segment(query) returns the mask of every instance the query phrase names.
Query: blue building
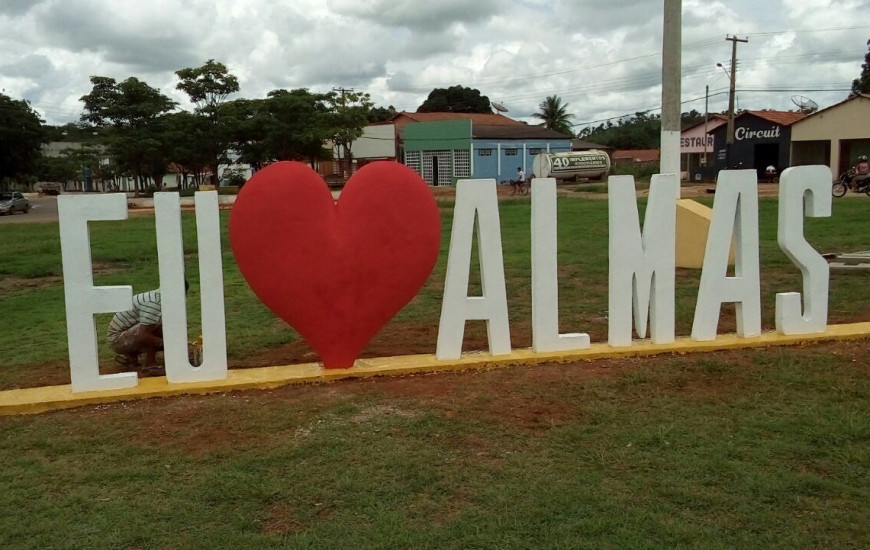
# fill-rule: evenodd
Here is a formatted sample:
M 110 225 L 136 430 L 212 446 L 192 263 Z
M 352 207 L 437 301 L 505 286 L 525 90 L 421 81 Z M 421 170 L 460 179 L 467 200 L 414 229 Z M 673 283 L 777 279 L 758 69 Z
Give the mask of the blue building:
M 517 167 L 522 167 L 530 177 L 533 159 L 536 154 L 544 152 L 566 152 L 571 150 L 572 136 L 513 120 L 501 115 L 458 113 L 400 113 L 394 120 L 399 130 L 405 164 L 417 171 L 430 185 L 452 185 L 459 179 L 494 179 L 500 183 L 515 178 Z
M 532 176 L 532 165 L 535 154 L 544 153 L 570 152 L 572 136 L 567 135 L 538 126 L 520 125 L 514 126 L 480 126 L 472 128 L 473 172 L 475 179 L 493 178 L 500 182 L 516 178 L 517 167 L 521 167 L 528 177 Z

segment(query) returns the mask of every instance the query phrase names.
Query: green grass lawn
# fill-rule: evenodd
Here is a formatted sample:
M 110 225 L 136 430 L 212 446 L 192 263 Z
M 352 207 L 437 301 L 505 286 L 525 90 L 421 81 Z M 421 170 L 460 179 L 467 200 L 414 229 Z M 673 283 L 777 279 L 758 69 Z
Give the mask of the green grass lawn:
M 0 548 L 313 548 L 565 548 L 870 548 L 866 506 L 870 493 L 870 342 L 860 341 L 800 347 L 618 360 L 370 380 L 94 406 L 33 416 L 0 417 Z M 0 350 L 0 388 L 31 385 L 60 376 L 67 368 L 58 225 L 0 225 Z M 597 342 L 606 339 L 607 202 L 567 198 L 559 203 L 559 253 L 562 332 L 589 331 Z M 157 285 L 156 245 L 150 216 L 92 224 L 96 284 L 132 284 L 137 292 Z M 256 301 L 236 269 L 223 234 L 230 365 L 241 365 L 265 349 L 279 352 L 298 343 L 295 334 Z M 530 346 L 529 201 L 503 201 L 501 210 L 513 345 Z M 450 227 L 450 205 L 444 202 L 443 255 L 421 294 L 378 335 L 367 353 L 389 349 L 434 350 Z M 846 252 L 869 249 L 865 200 L 835 201 L 833 218 L 807 220 L 807 236 L 820 251 Z M 761 200 L 761 248 L 764 327 L 773 328 L 774 293 L 800 289 L 800 276 L 776 246 L 776 202 Z M 865 275 L 832 275 L 831 322 L 870 320 Z M 689 334 L 699 273 L 679 270 L 677 330 Z M 185 215 L 187 265 L 196 266 L 194 220 Z M 468 326 L 468 348 L 484 344 L 482 322 Z M 191 307 L 198 300 L 196 271 L 191 271 Z M 722 329 L 734 321 L 727 307 Z
M 68 382 L 61 257 L 57 224 L 25 224 L 0 226 L 0 331 L 12 345 L 0 355 L 0 388 Z M 589 332 L 595 342 L 606 340 L 608 258 L 606 201 L 562 198 L 558 206 L 559 235 L 560 319 L 562 332 Z M 248 287 L 233 260 L 226 232 L 227 213 L 222 214 L 228 349 L 231 367 L 316 361 L 294 331 L 261 304 Z M 91 232 L 95 279 L 97 285 L 129 284 L 139 293 L 159 285 L 153 216 L 137 216 L 121 222 L 94 222 Z M 374 338 L 364 356 L 434 353 L 451 225 L 451 204 L 443 200 L 443 243 L 438 265 L 418 296 Z M 530 200 L 503 200 L 500 208 L 513 347 L 531 347 Z M 760 200 L 763 326 L 773 329 L 775 293 L 802 290 L 800 274 L 779 249 L 776 240 L 776 200 Z M 868 221 L 863 200 L 836 201 L 833 218 L 805 220 L 809 241 L 821 251 L 854 251 L 868 248 Z M 870 289 L 860 276 L 835 275 L 831 282 L 830 321 L 836 323 L 869 320 Z M 200 335 L 199 302 L 195 225 L 192 213 L 183 215 L 187 275 L 192 284 L 188 302 L 191 338 Z M 699 270 L 677 270 L 677 335 L 690 334 L 700 275 Z M 466 350 L 487 348 L 483 322 L 470 322 L 467 329 Z M 111 355 L 103 340 L 110 315 L 97 316 L 102 358 L 107 368 L 111 368 Z M 733 306 L 724 306 L 719 332 L 734 332 Z M 474 268 L 470 291 L 476 292 L 479 285 Z
M 502 549 L 507 548 L 866 548 L 870 543 L 866 506 L 870 493 L 870 370 L 854 363 L 869 347 L 851 342 L 799 349 L 777 349 L 673 358 L 628 360 L 349 382 L 202 397 L 167 398 L 24 417 L 0 417 L 0 510 L 0 546 L 5 549 L 46 548 L 336 548 Z

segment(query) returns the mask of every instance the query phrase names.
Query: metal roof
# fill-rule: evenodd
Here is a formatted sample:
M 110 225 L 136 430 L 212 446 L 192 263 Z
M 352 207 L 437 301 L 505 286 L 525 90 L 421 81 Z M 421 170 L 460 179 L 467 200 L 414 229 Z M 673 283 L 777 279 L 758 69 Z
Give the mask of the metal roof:
M 404 119 L 415 122 L 430 122 L 447 120 L 466 119 L 470 119 L 474 125 L 498 126 L 511 125 L 527 126 L 525 123 L 511 119 L 503 115 L 499 114 L 466 113 L 446 112 L 431 112 L 419 113 L 406 112 L 402 112 L 396 113 L 391 120 L 395 122 L 400 122 Z
M 544 128 L 540 126 L 532 126 L 520 123 L 521 124 L 511 126 L 499 125 L 494 126 L 488 125 L 480 125 L 472 123 L 472 138 L 479 138 L 502 139 L 552 139 L 571 140 L 572 136 L 556 131 Z
M 792 111 L 770 111 L 766 110 L 756 111 L 748 110 L 740 113 L 739 118 L 748 114 L 755 116 L 782 126 L 789 126 L 794 123 L 807 117 L 808 115 L 804 113 Z

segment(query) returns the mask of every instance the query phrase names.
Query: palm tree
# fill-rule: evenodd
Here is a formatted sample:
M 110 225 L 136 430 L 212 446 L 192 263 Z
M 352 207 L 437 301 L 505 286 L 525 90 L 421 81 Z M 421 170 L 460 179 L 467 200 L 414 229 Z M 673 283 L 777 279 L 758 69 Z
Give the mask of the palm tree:
M 548 96 L 539 106 L 540 111 L 531 115 L 544 121 L 544 127 L 570 135 L 574 134 L 570 120 L 574 115 L 567 112 L 568 103 L 562 104 L 561 98 L 555 96 Z

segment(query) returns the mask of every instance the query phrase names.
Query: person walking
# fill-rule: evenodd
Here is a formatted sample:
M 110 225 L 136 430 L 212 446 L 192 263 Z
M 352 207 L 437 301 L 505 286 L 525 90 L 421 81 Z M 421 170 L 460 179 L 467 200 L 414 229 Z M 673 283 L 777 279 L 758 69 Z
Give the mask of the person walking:
M 517 166 L 517 176 L 513 183 L 513 190 L 512 195 L 516 195 L 518 191 L 521 194 L 525 194 L 524 189 L 526 177 L 524 172 L 521 166 Z

